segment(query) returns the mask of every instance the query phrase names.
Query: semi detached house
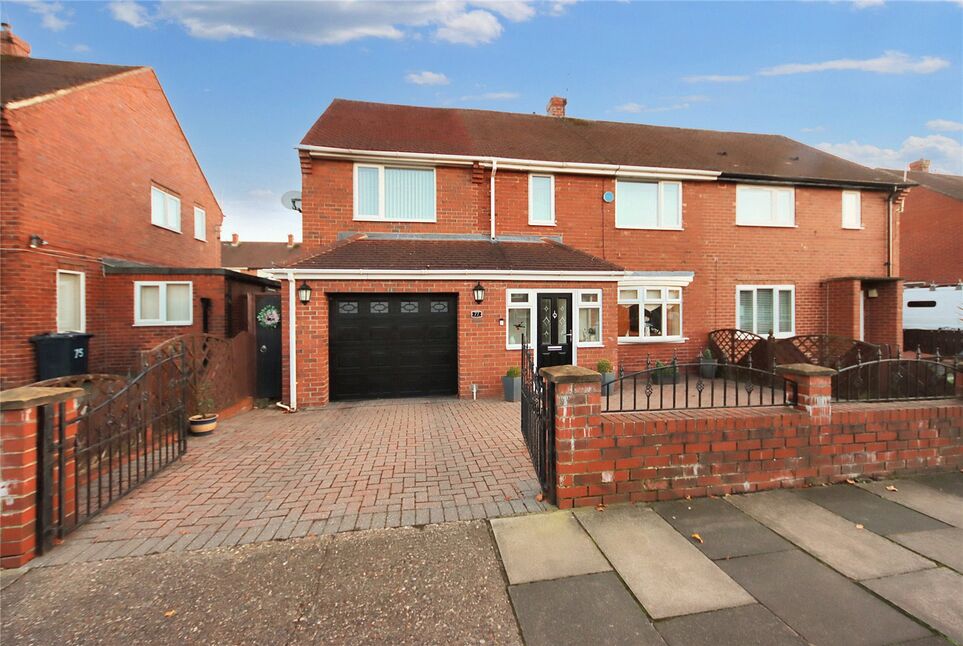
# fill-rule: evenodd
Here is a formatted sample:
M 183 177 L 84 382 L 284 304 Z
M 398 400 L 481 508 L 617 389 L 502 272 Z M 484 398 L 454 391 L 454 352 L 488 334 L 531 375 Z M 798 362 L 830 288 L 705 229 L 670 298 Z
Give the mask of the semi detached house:
M 299 146 L 302 175 L 303 251 L 300 260 L 271 274 L 284 282 L 288 301 L 284 339 L 285 395 L 294 406 L 318 406 L 337 399 L 434 395 L 495 396 L 507 368 L 519 365 L 523 340 L 532 343 L 539 366 L 574 364 L 592 367 L 602 358 L 627 371 L 643 368 L 647 358 L 690 360 L 706 347 L 709 331 L 729 327 L 777 337 L 826 333 L 896 345 L 900 340 L 901 283 L 898 278 L 898 209 L 905 184 L 884 173 L 852 163 L 781 136 L 698 130 L 566 118 L 564 98 L 552 97 L 546 116 L 474 110 L 429 108 L 335 100 L 310 129 Z

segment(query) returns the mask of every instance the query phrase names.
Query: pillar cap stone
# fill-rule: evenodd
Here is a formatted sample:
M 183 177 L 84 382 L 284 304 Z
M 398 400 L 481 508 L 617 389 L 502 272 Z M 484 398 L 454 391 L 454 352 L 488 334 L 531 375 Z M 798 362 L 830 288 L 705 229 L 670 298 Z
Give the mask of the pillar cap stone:
M 806 363 L 795 363 L 776 366 L 775 371 L 779 374 L 784 374 L 806 376 L 814 377 L 817 376 L 832 376 L 838 373 L 832 368 Z
M 25 386 L 0 392 L 0 410 L 20 410 L 81 397 L 87 393 L 83 388 L 58 387 L 46 387 Z
M 595 371 L 577 366 L 569 365 L 541 368 L 539 371 L 540 375 L 550 382 L 557 384 L 601 382 L 601 374 Z

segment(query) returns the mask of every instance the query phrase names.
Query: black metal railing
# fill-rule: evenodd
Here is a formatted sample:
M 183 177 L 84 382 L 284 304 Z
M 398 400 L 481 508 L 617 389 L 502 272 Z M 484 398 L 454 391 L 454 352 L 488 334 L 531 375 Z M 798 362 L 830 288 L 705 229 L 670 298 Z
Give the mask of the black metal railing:
M 853 365 L 839 369 L 832 379 L 832 400 L 838 402 L 856 401 L 871 402 L 921 400 L 951 398 L 956 395 L 956 384 L 961 372 L 961 366 L 955 359 L 945 360 L 937 349 L 934 358 L 924 358 L 918 348 L 915 358 L 885 358 L 879 354 L 872 361 L 863 361 L 862 356 L 857 355 L 857 362 Z
M 547 502 L 555 504 L 555 417 L 553 384 L 547 382 L 539 375 L 535 362 L 534 351 L 528 346 L 523 334 L 521 356 L 521 429 L 525 443 Z
M 751 357 L 746 365 L 735 364 L 713 359 L 704 359 L 698 363 L 680 363 L 675 359 L 667 363 L 657 362 L 653 365 L 648 358 L 644 370 L 621 376 L 609 382 L 602 382 L 603 412 L 622 412 L 712 408 L 779 406 L 793 405 L 796 400 L 796 383 L 775 374 L 774 369 L 764 370 L 753 368 Z

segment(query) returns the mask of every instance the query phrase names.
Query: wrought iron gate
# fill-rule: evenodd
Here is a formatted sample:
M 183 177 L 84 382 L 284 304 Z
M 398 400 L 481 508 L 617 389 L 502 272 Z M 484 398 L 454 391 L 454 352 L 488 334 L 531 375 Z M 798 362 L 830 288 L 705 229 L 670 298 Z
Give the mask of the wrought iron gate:
M 184 360 L 185 353 L 182 345 L 180 350 L 169 354 L 148 367 L 121 389 L 104 400 L 82 407 L 71 417 L 63 404 L 42 406 L 39 457 L 38 543 L 42 552 L 52 547 L 55 538 L 62 538 L 120 498 L 181 457 L 186 450 L 188 366 Z
M 521 355 L 521 430 L 546 501 L 555 504 L 555 467 L 556 463 L 555 444 L 555 434 L 554 385 L 546 382 L 538 373 L 533 349 L 528 346 L 523 335 Z

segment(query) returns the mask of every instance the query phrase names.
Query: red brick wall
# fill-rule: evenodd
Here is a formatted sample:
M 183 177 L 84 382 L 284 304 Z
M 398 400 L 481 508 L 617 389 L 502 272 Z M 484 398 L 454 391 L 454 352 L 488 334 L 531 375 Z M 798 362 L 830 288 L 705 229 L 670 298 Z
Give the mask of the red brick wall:
M 906 281 L 920 281 L 940 283 L 954 283 L 963 279 L 963 256 L 960 252 L 960 241 L 963 237 L 963 202 L 954 199 L 921 186 L 911 189 L 905 199 L 903 212 L 899 219 L 900 245 L 900 274 Z
M 832 303 L 828 316 L 827 330 L 828 334 L 858 339 L 860 330 L 859 312 L 862 286 L 860 279 L 844 280 L 829 282 L 826 286 L 828 303 Z

